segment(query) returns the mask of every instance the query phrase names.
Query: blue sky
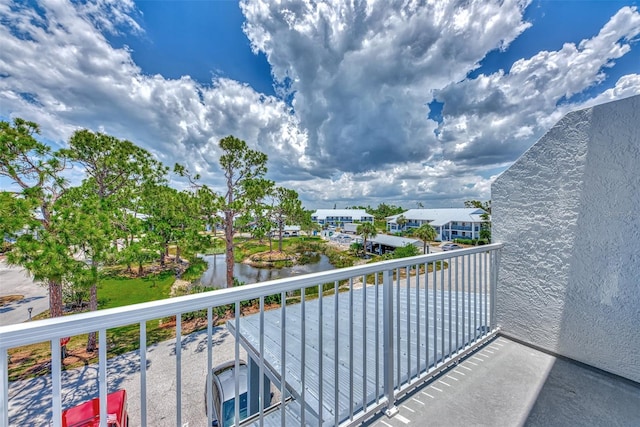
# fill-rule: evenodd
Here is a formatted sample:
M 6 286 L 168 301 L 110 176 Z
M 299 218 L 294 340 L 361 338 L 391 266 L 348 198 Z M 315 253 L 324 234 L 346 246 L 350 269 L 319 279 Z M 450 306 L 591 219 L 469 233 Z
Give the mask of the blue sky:
M 568 111 L 640 93 L 640 16 L 636 1 L 566 1 L 472 0 L 464 3 L 443 0 L 430 7 L 411 1 L 379 1 L 318 3 L 284 0 L 278 4 L 265 0 L 221 1 L 149 1 L 115 0 L 60 2 L 45 0 L 0 3 L 0 119 L 22 117 L 40 123 L 43 141 L 62 147 L 75 129 L 84 128 L 105 132 L 141 144 L 169 166 L 177 161 L 200 173 L 209 185 L 220 185 L 217 140 L 232 133 L 269 155 L 269 178 L 298 191 L 307 208 L 393 203 L 409 207 L 457 207 L 468 199 L 490 199 L 490 183 Z
M 145 73 L 162 75 L 167 78 L 178 78 L 184 75 L 189 75 L 203 84 L 209 84 L 214 75 L 224 76 L 239 81 L 248 83 L 259 92 L 275 96 L 269 64 L 263 53 L 254 54 L 251 50 L 250 43 L 242 29 L 244 19 L 238 1 L 187 1 L 135 1 L 141 15 L 140 23 L 144 26 L 146 36 L 138 37 L 127 34 L 109 37 L 112 43 L 117 46 L 128 45 L 132 50 L 132 57 Z

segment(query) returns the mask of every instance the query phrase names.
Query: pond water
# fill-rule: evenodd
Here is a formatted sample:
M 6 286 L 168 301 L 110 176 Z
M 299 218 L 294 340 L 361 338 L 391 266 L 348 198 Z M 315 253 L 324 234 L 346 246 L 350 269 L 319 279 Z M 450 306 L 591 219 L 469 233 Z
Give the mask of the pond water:
M 256 283 L 271 280 L 323 271 L 334 269 L 325 255 L 320 255 L 320 260 L 316 263 L 300 265 L 296 265 L 292 267 L 276 268 L 257 268 L 247 264 L 235 263 L 234 268 L 234 277 L 246 284 Z M 201 286 L 220 288 L 226 288 L 226 263 L 224 254 L 206 255 L 202 257 L 208 264 L 208 268 L 204 273 L 200 280 Z

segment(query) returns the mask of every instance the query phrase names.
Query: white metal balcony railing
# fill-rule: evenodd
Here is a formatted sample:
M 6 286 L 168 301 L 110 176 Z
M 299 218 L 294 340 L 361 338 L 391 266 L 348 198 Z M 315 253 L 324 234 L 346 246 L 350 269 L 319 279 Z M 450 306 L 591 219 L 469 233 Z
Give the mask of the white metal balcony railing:
M 63 401 L 59 338 L 97 331 L 99 335 L 98 383 L 101 427 L 107 426 L 106 399 L 108 391 L 107 329 L 139 324 L 139 367 L 147 367 L 147 321 L 202 310 L 206 310 L 208 319 L 206 350 L 201 355 L 209 373 L 212 368 L 212 355 L 216 350 L 212 337 L 213 308 L 230 304 L 235 305 L 235 316 L 227 325 L 235 339 L 233 358 L 239 363 L 241 345 L 245 348 L 261 378 L 268 377 L 280 391 L 280 405 L 276 411 L 264 412 L 264 381 L 259 381 L 259 393 L 250 390 L 250 396 L 257 396 L 257 412 L 250 422 L 260 425 L 354 425 L 382 410 L 393 415 L 396 401 L 491 338 L 496 332 L 494 311 L 500 243 L 480 247 L 387 261 L 193 295 L 58 318 L 0 327 L 0 425 L 9 426 L 12 402 L 9 398 L 8 351 L 16 347 L 48 341 L 51 346 L 51 407 L 48 421 L 55 427 L 61 426 L 62 410 L 70 405 Z M 165 372 L 168 381 L 176 383 L 175 399 L 162 395 L 163 405 L 174 404 L 176 425 L 183 426 L 182 371 L 181 351 L 183 338 L 181 322 L 176 321 L 175 373 Z M 140 393 L 129 393 L 129 399 L 139 399 L 139 413 L 130 414 L 134 425 L 148 426 L 148 393 L 146 369 L 139 369 Z M 259 313 L 241 317 L 241 301 L 259 301 Z M 276 309 L 265 310 L 265 297 L 278 295 L 285 304 Z M 239 418 L 239 385 L 236 380 L 235 419 Z M 202 404 L 202 424 L 205 419 L 203 397 Z M 211 402 L 210 386 L 206 392 Z

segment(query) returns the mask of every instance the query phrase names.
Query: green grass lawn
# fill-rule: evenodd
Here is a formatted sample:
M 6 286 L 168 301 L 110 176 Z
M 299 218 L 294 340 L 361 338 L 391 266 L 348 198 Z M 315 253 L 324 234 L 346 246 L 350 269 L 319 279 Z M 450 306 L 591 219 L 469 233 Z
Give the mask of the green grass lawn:
M 114 277 L 109 277 L 102 279 L 98 289 L 99 309 L 111 308 L 140 303 L 168 298 L 170 293 L 170 289 L 175 280 L 175 275 L 171 272 L 165 272 L 158 275 L 140 278 Z

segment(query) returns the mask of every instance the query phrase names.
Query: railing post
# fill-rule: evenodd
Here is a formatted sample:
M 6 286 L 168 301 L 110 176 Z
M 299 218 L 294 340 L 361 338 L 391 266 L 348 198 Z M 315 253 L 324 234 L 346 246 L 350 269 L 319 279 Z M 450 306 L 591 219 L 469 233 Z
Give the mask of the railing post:
M 393 325 L 393 270 L 388 270 L 383 272 L 383 336 L 384 380 L 384 394 L 387 399 L 387 408 L 384 413 L 389 417 L 392 417 L 397 414 L 399 410 L 395 405 L 394 382 L 394 348 Z
M 497 285 L 498 277 L 499 260 L 501 249 L 496 249 L 491 252 L 491 272 L 490 295 L 490 330 L 494 330 L 497 326 L 496 313 Z

